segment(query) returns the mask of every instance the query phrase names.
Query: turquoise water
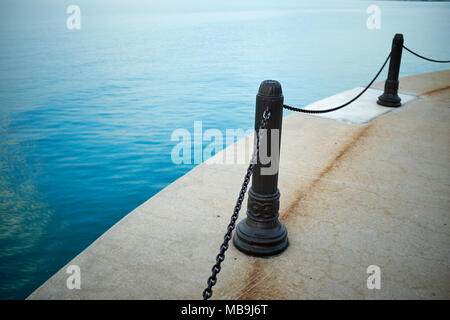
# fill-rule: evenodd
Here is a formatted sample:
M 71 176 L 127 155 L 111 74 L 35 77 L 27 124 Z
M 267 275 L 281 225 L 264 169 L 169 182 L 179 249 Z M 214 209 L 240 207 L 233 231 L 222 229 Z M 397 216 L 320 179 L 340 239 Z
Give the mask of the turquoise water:
M 202 121 L 204 129 L 253 128 L 254 99 L 260 82 L 265 79 L 276 79 L 282 82 L 286 103 L 301 106 L 350 88 L 368 83 L 388 54 L 394 33 L 403 33 L 406 45 L 424 55 L 437 59 L 449 59 L 450 3 L 327 1 L 298 2 L 232 1 L 212 5 L 210 1 L 191 1 L 187 4 L 162 2 L 118 1 L 75 1 L 81 10 L 81 30 L 67 30 L 66 25 L 68 1 L 1 1 L 0 23 L 0 299 L 23 299 L 131 210 L 191 169 L 194 165 L 174 165 L 171 160 L 171 150 L 176 143 L 169 138 L 174 129 L 185 128 L 193 132 L 193 121 Z M 422 61 L 404 51 L 401 70 L 401 76 L 444 69 L 449 66 Z M 372 3 L 381 8 L 381 30 L 368 30 L 366 9 Z

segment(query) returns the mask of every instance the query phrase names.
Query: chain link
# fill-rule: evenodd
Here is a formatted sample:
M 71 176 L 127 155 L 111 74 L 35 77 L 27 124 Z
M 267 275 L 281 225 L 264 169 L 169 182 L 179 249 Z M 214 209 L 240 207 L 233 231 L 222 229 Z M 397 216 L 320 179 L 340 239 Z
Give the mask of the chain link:
M 225 253 L 229 246 L 229 242 L 232 238 L 232 233 L 235 228 L 235 226 L 245 195 L 254 167 L 257 162 L 257 157 L 259 150 L 263 129 L 266 129 L 271 114 L 269 108 L 267 107 L 264 112 L 260 126 L 256 135 L 256 142 L 251 162 L 248 167 L 233 213 L 225 235 L 223 243 L 221 244 L 219 253 L 216 257 L 216 262 L 212 268 L 212 275 L 208 278 L 207 283 L 208 286 L 203 290 L 203 299 L 206 300 L 212 297 L 212 287 L 217 283 L 217 275 L 221 270 L 221 264 L 225 258 Z

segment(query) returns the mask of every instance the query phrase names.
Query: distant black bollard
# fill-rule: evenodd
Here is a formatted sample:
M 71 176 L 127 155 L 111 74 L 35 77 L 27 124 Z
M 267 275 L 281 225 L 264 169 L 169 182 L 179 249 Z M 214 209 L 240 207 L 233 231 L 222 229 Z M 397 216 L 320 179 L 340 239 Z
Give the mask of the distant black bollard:
M 278 188 L 278 159 L 276 162 L 275 174 L 262 174 L 261 169 L 269 167 L 273 164 L 273 156 L 275 152 L 279 155 L 281 138 L 281 134 L 283 107 L 283 98 L 281 86 L 279 82 L 272 80 L 266 80 L 261 83 L 256 99 L 255 126 L 255 130 L 258 130 L 265 110 L 268 106 L 272 115 L 268 121 L 266 139 L 262 139 L 261 145 L 267 142 L 267 148 L 272 159 L 272 164 L 262 164 L 258 154 L 258 160 L 253 170 L 252 185 L 248 193 L 248 200 L 247 217 L 238 224 L 233 241 L 234 245 L 241 251 L 247 254 L 255 256 L 268 256 L 278 254 L 285 250 L 288 245 L 287 231 L 285 227 L 278 219 L 279 213 L 279 202 L 280 194 Z M 271 150 L 271 129 L 278 129 L 279 136 L 278 150 Z
M 388 77 L 385 83 L 384 92 L 378 99 L 377 102 L 380 105 L 391 107 L 397 107 L 401 106 L 401 99 L 398 95 L 399 80 L 398 80 L 404 39 L 402 34 L 396 34 L 393 39 L 392 44 L 391 54 L 388 75 Z

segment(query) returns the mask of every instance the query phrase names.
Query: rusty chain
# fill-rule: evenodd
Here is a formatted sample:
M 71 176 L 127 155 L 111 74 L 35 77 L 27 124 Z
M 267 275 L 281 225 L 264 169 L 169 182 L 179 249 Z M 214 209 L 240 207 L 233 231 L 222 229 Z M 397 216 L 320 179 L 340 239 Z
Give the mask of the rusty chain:
M 216 258 L 216 262 L 211 270 L 212 274 L 207 281 L 207 286 L 203 292 L 203 301 L 212 297 L 212 287 L 217 283 L 217 275 L 221 269 L 221 264 L 225 258 L 225 253 L 229 246 L 229 242 L 232 238 L 232 233 L 234 229 L 245 195 L 254 167 L 257 162 L 257 158 L 260 146 L 260 142 L 264 131 L 262 130 L 267 128 L 268 121 L 271 115 L 269 108 L 267 107 L 263 114 L 263 118 L 257 133 L 256 134 L 256 141 L 252 158 L 247 170 L 233 213 L 225 235 L 223 243 L 221 244 L 219 253 Z

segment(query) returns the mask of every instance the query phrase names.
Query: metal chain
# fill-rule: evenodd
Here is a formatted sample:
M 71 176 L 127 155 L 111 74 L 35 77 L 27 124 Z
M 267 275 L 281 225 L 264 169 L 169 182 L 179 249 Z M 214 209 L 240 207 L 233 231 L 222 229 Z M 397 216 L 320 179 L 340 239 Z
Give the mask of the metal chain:
M 418 57 L 431 62 L 444 63 L 450 63 L 450 60 L 437 60 L 425 57 L 415 52 L 403 45 L 403 48 L 414 55 Z
M 257 157 L 259 150 L 263 131 L 260 129 L 266 129 L 271 114 L 269 108 L 267 107 L 263 114 L 263 118 L 256 136 L 256 141 L 252 158 L 247 170 L 234 210 L 222 244 L 221 244 L 219 253 L 216 258 L 216 262 L 211 270 L 212 274 L 207 281 L 207 286 L 203 292 L 203 299 L 206 300 L 212 297 L 212 287 L 217 283 L 217 275 L 221 270 L 221 264 L 225 258 L 225 253 L 229 246 L 229 242 L 232 238 L 232 233 L 234 229 L 245 195 L 254 167 L 257 162 Z
M 287 105 L 283 105 L 284 108 L 292 111 L 306 113 L 313 114 L 317 114 L 326 113 L 338 110 L 347 106 L 356 100 L 369 89 L 369 87 L 373 84 L 380 74 L 391 57 L 391 53 L 389 53 L 389 54 L 381 67 L 375 76 L 369 84 L 355 97 L 349 101 L 337 107 L 332 108 L 323 110 L 315 110 L 303 109 L 294 107 Z

